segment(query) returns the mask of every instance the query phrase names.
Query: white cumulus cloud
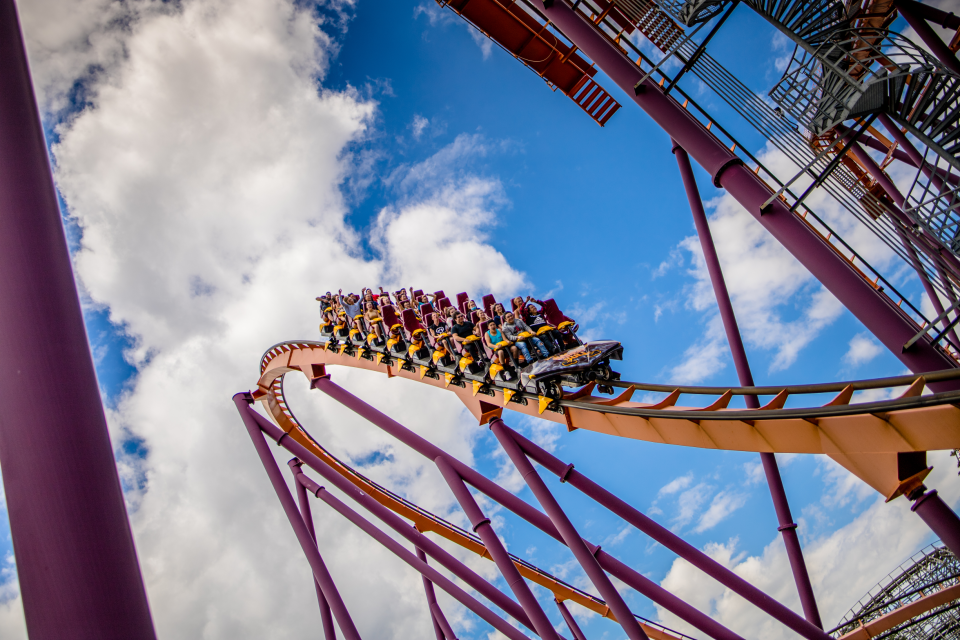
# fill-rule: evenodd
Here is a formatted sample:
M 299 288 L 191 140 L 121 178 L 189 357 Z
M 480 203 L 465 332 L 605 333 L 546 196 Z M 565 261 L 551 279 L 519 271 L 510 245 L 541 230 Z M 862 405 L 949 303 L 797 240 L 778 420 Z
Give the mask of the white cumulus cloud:
M 292 638 L 315 634 L 319 620 L 308 568 L 232 404 L 231 395 L 255 386 L 261 352 L 277 341 L 315 337 L 319 318 L 313 298 L 326 289 L 408 285 L 510 294 L 527 282 L 483 236 L 505 199 L 496 179 L 475 179 L 466 167 L 471 154 L 482 153 L 482 139 L 457 140 L 432 158 L 405 168 L 393 187 L 397 201 L 379 213 L 369 239 L 348 224 L 340 187 L 350 169 L 349 144 L 364 139 L 378 105 L 350 88 L 336 92 L 321 87 L 335 44 L 312 9 L 290 0 L 189 0 L 171 5 L 131 4 L 123 7 L 87 0 L 77 24 L 57 30 L 34 11 L 26 22 L 36 74 L 48 112 L 62 108 L 72 82 L 82 79 L 87 105 L 59 126 L 54 154 L 57 182 L 82 236 L 75 267 L 90 304 L 101 305 L 136 345 L 127 356 L 137 368 L 136 378 L 108 416 L 115 445 L 129 436 L 141 439 L 147 457 L 121 457 L 121 473 L 143 481 L 130 495 L 131 519 L 155 623 L 161 638 Z M 418 576 L 318 502 L 314 505 L 320 548 L 364 637 L 422 637 L 431 632 Z M 286 390 L 293 407 L 318 439 L 344 458 L 368 461 L 363 471 L 431 509 L 458 519 L 430 461 L 425 461 L 294 379 Z M 478 428 L 456 399 L 418 385 L 360 372 L 333 371 L 334 379 L 469 463 Z M 0 631 L 6 639 L 25 635 L 18 596 L 11 593 L 0 607 Z M 476 623 L 445 599 L 447 614 L 461 630 Z M 461 172 L 443 174 L 437 166 L 460 161 Z M 468 559 L 489 575 L 491 562 Z M 128 16 L 120 26 L 111 21 L 112 11 Z
M 883 347 L 865 331 L 854 336 L 849 343 L 849 348 L 842 359 L 845 364 L 853 369 L 869 362 L 882 353 Z

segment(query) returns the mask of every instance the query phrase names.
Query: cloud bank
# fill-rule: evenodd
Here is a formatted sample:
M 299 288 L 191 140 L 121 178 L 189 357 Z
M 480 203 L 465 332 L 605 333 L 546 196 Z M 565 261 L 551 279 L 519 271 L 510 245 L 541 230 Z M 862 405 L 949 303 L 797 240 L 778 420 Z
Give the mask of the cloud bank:
M 114 444 L 137 439 L 147 456 L 121 455 L 121 471 L 128 483 L 132 523 L 155 622 L 161 638 L 295 638 L 315 633 L 319 618 L 306 564 L 229 398 L 255 384 L 261 352 L 277 341 L 314 337 L 319 316 L 313 298 L 327 289 L 420 284 L 510 294 L 527 283 L 484 236 L 505 201 L 499 181 L 469 174 L 469 159 L 482 152 L 483 138 L 457 139 L 436 157 L 406 168 L 396 202 L 379 213 L 368 237 L 350 225 L 340 187 L 352 163 L 348 149 L 367 135 L 377 113 L 377 103 L 354 90 L 330 91 L 321 83 L 336 46 L 315 8 L 287 0 L 191 0 L 170 5 L 136 2 L 125 5 L 86 0 L 73 24 L 42 19 L 53 4 L 26 8 L 24 20 L 41 100 L 47 114 L 70 113 L 59 126 L 53 151 L 57 184 L 82 237 L 74 264 L 89 304 L 103 307 L 135 344 L 127 355 L 138 372 L 109 417 Z M 420 592 L 419 577 L 339 517 L 316 506 L 319 545 L 365 637 L 423 637 L 431 628 Z M 288 392 L 300 416 L 337 455 L 368 462 L 363 471 L 439 513 L 450 511 L 452 497 L 437 491 L 432 464 L 392 445 L 348 412 L 312 396 L 291 380 Z M 335 372 L 336 380 L 468 462 L 477 429 L 456 399 L 407 383 L 351 372 Z M 25 636 L 18 597 L 11 593 L 0 608 L 0 628 L 5 639 Z M 454 624 L 465 629 L 474 624 L 454 607 L 447 607 Z M 457 161 L 463 169 L 455 174 L 436 172 L 437 164 Z M 377 576 L 376 590 L 365 580 L 350 580 L 352 575 Z

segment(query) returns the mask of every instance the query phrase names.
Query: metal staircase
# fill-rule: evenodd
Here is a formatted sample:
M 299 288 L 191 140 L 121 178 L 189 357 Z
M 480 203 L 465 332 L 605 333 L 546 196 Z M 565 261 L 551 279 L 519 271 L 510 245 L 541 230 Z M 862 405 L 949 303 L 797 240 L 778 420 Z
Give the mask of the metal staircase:
M 821 135 L 847 120 L 881 112 L 887 113 L 959 170 L 960 130 L 956 125 L 960 110 L 960 79 L 931 56 L 901 36 L 881 29 L 839 29 L 811 53 L 798 46 L 783 76 L 770 93 L 775 102 L 799 121 L 814 135 Z

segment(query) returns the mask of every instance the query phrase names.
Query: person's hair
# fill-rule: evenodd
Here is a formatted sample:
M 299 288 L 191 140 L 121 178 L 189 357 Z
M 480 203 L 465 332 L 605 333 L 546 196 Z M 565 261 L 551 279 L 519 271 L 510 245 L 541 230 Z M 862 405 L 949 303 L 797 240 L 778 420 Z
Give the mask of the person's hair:
M 516 314 L 511 311 L 507 311 L 506 313 L 505 311 L 504 317 L 507 317 L 505 316 L 510 315 L 516 317 Z
M 492 325 L 495 329 L 496 327 L 496 322 L 492 320 L 491 320 L 487 323 L 488 328 Z

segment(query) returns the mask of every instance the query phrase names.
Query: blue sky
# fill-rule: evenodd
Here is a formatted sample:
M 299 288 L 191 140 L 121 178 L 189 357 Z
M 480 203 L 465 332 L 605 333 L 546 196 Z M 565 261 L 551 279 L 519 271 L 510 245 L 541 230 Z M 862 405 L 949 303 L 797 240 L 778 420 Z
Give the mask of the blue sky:
M 107 4 L 89 0 L 74 33 L 63 35 L 41 10 L 21 7 L 64 205 L 85 292 L 86 319 L 158 626 L 167 635 L 224 637 L 243 629 L 256 638 L 255 623 L 223 623 L 176 600 L 177 584 L 194 585 L 191 571 L 167 572 L 178 536 L 161 522 L 196 497 L 170 478 L 196 468 L 203 456 L 181 454 L 208 424 L 191 402 L 215 404 L 223 434 L 231 434 L 228 393 L 254 383 L 258 353 L 279 340 L 316 337 L 315 294 L 332 287 L 388 284 L 457 290 L 456 274 L 477 298 L 490 289 L 552 297 L 592 335 L 624 342 L 623 379 L 737 384 L 698 256 L 693 225 L 668 137 L 601 73 L 600 82 L 625 106 L 602 129 L 568 99 L 434 2 L 249 3 L 266 23 L 274 11 L 293 16 L 267 45 L 241 37 L 244 17 L 203 15 L 204 0 L 188 0 L 177 7 L 134 4 L 129 29 L 117 31 Z M 777 543 L 776 520 L 756 454 L 680 449 L 577 432 L 570 434 L 506 412 L 507 422 L 554 448 L 555 453 L 702 548 L 751 576 L 793 607 L 797 603 Z M 897 375 L 905 368 L 748 220 L 694 167 L 732 289 L 757 384 L 801 383 Z M 932 537 L 912 527 L 878 565 L 846 577 L 837 562 L 863 521 L 899 513 L 827 460 L 786 455 L 780 465 L 803 543 L 815 548 L 831 577 L 811 566 L 830 627 L 867 588 Z M 587 536 L 651 578 L 690 597 L 724 621 L 737 606 L 685 579 L 669 553 L 562 486 L 556 493 Z M 711 54 L 762 95 L 779 78 L 778 63 L 789 52 L 769 25 L 741 6 L 710 46 Z M 449 510 L 451 506 L 372 453 L 393 450 L 361 427 L 332 437 L 346 455 L 373 462 L 371 472 L 399 478 L 410 494 Z M 510 550 L 575 582 L 580 576 L 558 546 L 501 513 Z M 487 474 L 514 483 L 491 435 L 474 427 L 446 440 Z M 227 436 L 216 464 L 243 471 L 242 486 L 262 497 L 267 488 L 244 442 Z M 289 230 L 270 247 L 289 249 L 289 257 L 266 270 L 268 251 L 248 240 L 315 206 L 305 240 Z M 226 80 L 192 87 L 205 103 L 165 75 L 165 62 L 157 51 Z M 274 87 L 257 59 L 288 50 L 299 93 Z M 241 271 L 246 281 L 275 276 L 277 285 L 246 304 L 247 289 L 225 285 Z M 436 398 L 418 391 L 395 392 L 344 374 L 374 399 Z M 892 261 L 884 271 L 920 307 L 920 283 Z M 682 83 L 706 107 L 724 115 L 723 104 L 690 74 Z M 721 121 L 759 155 L 765 142 L 743 123 L 728 116 Z M 125 238 L 137 238 L 147 254 L 158 237 L 155 260 L 122 257 Z M 620 638 L 609 621 L 583 618 L 590 637 Z M 472 262 L 437 249 L 438 238 L 477 249 Z M 276 89 L 279 117 L 246 113 Z M 120 152 L 148 159 L 136 176 L 114 162 Z M 248 171 L 242 162 L 273 144 L 277 157 Z M 194 292 L 175 298 L 163 289 L 178 272 Z M 637 613 L 656 620 L 659 612 L 634 593 L 627 598 Z M 768 628 L 748 616 L 735 628 L 751 635 L 768 635 Z M 327 109 L 304 129 L 300 101 Z M 437 399 L 437 417 L 464 420 L 448 399 Z M 185 389 L 200 377 L 215 391 L 196 399 Z M 267 186 L 249 193 L 236 176 L 263 178 Z M 194 158 L 223 160 L 223 176 L 209 162 L 189 176 Z M 212 25 L 210 38 L 194 38 L 184 25 Z M 151 228 L 153 215 L 170 215 L 172 230 Z M 285 576 L 251 570 L 247 577 L 287 583 Z M 458 617 L 465 638 L 487 637 Z M 215 346 L 222 335 L 225 345 L 241 345 L 227 358 Z M 285 537 L 291 572 L 301 561 Z M 299 613 L 291 629 L 311 623 L 313 613 Z M 321 418 L 335 411 L 321 402 L 311 410 Z M 168 399 L 162 410 L 146 401 L 150 394 Z M 2 532 L 0 551 L 9 556 L 9 533 Z M 175 420 L 164 427 L 153 425 L 153 414 Z M 277 523 L 268 494 L 261 507 Z M 177 129 L 190 139 L 164 143 Z M 939 476 L 955 483 L 946 460 Z M 401 234 L 395 221 L 414 220 Z M 428 264 L 409 266 L 419 253 Z M 209 612 L 228 605 L 210 600 Z

